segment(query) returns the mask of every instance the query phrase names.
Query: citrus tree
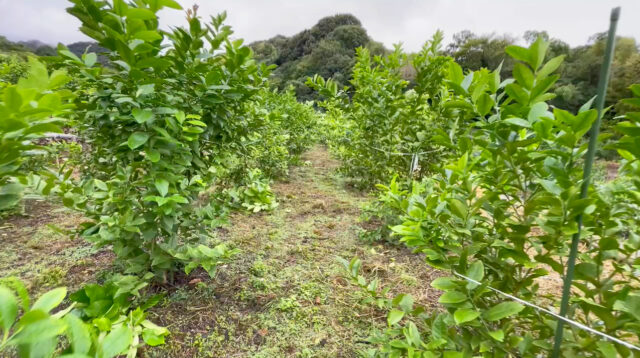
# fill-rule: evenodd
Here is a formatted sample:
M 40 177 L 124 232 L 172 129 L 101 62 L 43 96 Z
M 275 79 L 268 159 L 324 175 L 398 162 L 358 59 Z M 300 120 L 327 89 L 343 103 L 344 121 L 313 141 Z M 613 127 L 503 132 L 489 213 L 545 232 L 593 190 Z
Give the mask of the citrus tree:
M 209 248 L 210 240 L 205 230 L 206 224 L 216 220 L 215 212 L 209 203 L 199 203 L 198 197 L 216 178 L 219 167 L 225 163 L 224 148 L 239 141 L 249 133 L 246 105 L 265 83 L 266 68 L 257 66 L 251 58 L 251 51 L 239 40 L 231 41 L 231 29 L 223 24 L 225 14 L 212 18 L 209 23 L 202 22 L 193 8 L 187 12 L 187 28 L 178 27 L 169 32 L 159 30 L 157 12 L 164 7 L 179 9 L 179 5 L 172 0 L 116 1 L 73 0 L 68 11 L 82 22 L 81 30 L 110 51 L 110 67 L 101 67 L 93 61 L 83 61 L 64 49 L 59 50 L 78 75 L 82 76 L 88 89 L 78 101 L 78 133 L 88 142 L 84 172 L 80 185 L 62 185 L 64 203 L 82 210 L 92 221 L 83 227 L 83 236 L 99 245 L 110 245 L 130 273 L 151 270 L 161 277 L 182 267 L 189 271 L 195 266 L 201 266 L 212 275 L 216 266 L 234 252 L 221 243 Z
M 373 356 L 437 356 L 452 357 L 479 356 L 513 356 L 534 357 L 550 354 L 557 322 L 555 318 L 507 297 L 504 293 L 543 307 L 558 307 L 560 287 L 549 287 L 549 282 L 561 282 L 565 274 L 565 261 L 573 234 L 579 230 L 575 218 L 582 214 L 583 226 L 570 310 L 572 318 L 582 324 L 627 342 L 636 342 L 639 332 L 638 252 L 640 241 L 637 233 L 639 134 L 637 113 L 627 114 L 627 121 L 617 126 L 623 137 L 613 145 L 624 159 L 618 179 L 611 182 L 591 184 L 589 198 L 581 199 L 582 166 L 587 144 L 583 139 L 598 115 L 587 102 L 576 114 L 546 104 L 555 96 L 548 92 L 559 77 L 554 73 L 562 63 L 562 55 L 544 62 L 548 43 L 540 39 L 527 48 L 511 45 L 506 52 L 516 60 L 512 79 L 501 81 L 499 73 L 483 70 L 462 76 L 455 63 L 447 76 L 454 96 L 448 106 L 455 108 L 461 127 L 454 137 L 435 136 L 435 140 L 454 151 L 451 159 L 441 164 L 435 175 L 413 183 L 409 189 L 395 180 L 388 186 L 382 186 L 381 203 L 399 217 L 391 229 L 401 242 L 424 256 L 427 264 L 452 274 L 433 281 L 432 286 L 444 291 L 438 300 L 446 310 L 429 314 L 403 299 L 383 301 L 389 309 L 389 329 L 372 338 L 381 348 L 369 352 Z M 625 357 L 638 355 L 626 345 L 607 341 L 585 330 L 565 328 L 562 356 Z M 357 260 L 351 263 L 351 276 L 357 279 Z M 625 101 L 630 104 L 640 104 L 635 98 Z M 633 92 L 640 94 L 636 85 Z
M 339 89 L 335 82 L 316 76 L 308 80 L 307 84 L 316 90 L 327 99 L 319 104 L 326 109 L 328 128 L 326 132 L 332 135 L 327 139 L 333 152 L 343 163 L 341 171 L 353 179 L 355 185 L 361 188 L 369 188 L 395 174 L 410 177 L 414 175 L 421 177 L 428 172 L 429 166 L 434 160 L 437 148 L 430 139 L 437 128 L 445 129 L 451 125 L 447 109 L 443 105 L 449 95 L 445 79 L 451 58 L 440 55 L 441 33 L 437 33 L 432 41 L 428 42 L 418 54 L 410 58 L 398 47 L 389 55 L 372 57 L 366 48 L 358 48 L 350 88 Z M 411 84 L 402 73 L 408 68 L 414 72 Z M 418 158 L 419 165 L 415 163 Z

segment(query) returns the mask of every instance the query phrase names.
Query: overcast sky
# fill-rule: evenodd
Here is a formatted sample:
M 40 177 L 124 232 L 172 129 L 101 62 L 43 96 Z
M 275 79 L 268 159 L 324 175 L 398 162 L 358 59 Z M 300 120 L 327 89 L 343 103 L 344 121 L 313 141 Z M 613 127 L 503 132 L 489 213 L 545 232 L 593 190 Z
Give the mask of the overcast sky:
M 640 0 L 177 0 L 186 8 L 196 3 L 200 6 L 199 15 L 215 14 L 224 10 L 228 11 L 228 24 L 232 25 L 236 36 L 249 42 L 269 38 L 279 34 L 290 36 L 313 25 L 322 17 L 339 13 L 351 13 L 360 19 L 372 38 L 383 43 L 388 47 L 401 41 L 406 50 L 415 51 L 438 29 L 444 30 L 447 42 L 453 33 L 467 29 L 477 33 L 506 33 L 519 37 L 527 30 L 547 30 L 551 36 L 559 38 L 574 46 L 587 43 L 590 35 L 607 29 L 610 9 L 616 6 L 622 6 L 622 13 L 618 31 L 620 35 L 640 38 L 640 24 L 637 17 L 640 12 Z M 69 43 L 88 39 L 77 30 L 80 22 L 64 11 L 69 3 L 65 0 L 0 0 L 0 34 L 14 41 L 36 39 L 53 45 L 59 42 Z M 163 10 L 160 14 L 163 27 L 184 24 L 183 11 Z

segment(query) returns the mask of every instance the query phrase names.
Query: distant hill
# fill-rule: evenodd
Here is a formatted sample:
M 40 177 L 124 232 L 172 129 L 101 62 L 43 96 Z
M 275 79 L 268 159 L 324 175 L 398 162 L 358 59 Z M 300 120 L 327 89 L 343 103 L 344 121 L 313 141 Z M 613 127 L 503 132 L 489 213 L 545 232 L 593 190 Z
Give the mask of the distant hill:
M 386 50 L 382 44 L 374 41 L 370 38 L 360 22 L 355 16 L 348 14 L 340 14 L 323 18 L 314 26 L 290 37 L 280 35 L 267 40 L 254 42 L 249 45 L 253 50 L 256 60 L 268 64 L 274 64 L 278 66 L 273 75 L 273 80 L 277 87 L 284 88 L 293 85 L 299 100 L 313 99 L 313 92 L 304 85 L 307 77 L 319 74 L 326 78 L 332 78 L 341 84 L 346 85 L 351 73 L 355 58 L 355 49 L 361 46 L 369 48 L 373 54 L 383 54 Z
M 41 41 L 35 40 L 13 42 L 9 40 L 4 36 L 0 36 L 0 53 L 13 53 L 18 54 L 31 53 L 40 56 L 56 56 L 57 54 L 56 48 Z M 108 63 L 108 58 L 103 54 L 108 52 L 108 50 L 100 46 L 96 42 L 86 41 L 85 41 L 68 44 L 67 46 L 71 52 L 78 56 L 82 56 L 85 52 L 94 52 L 98 54 L 98 61 L 104 65 Z

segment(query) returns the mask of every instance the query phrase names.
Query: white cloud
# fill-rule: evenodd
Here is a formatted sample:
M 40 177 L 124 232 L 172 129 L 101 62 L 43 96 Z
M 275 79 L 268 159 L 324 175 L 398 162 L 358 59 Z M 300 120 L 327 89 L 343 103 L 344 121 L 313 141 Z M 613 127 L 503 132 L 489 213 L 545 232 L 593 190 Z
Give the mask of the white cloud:
M 351 13 L 360 19 L 372 38 L 388 46 L 401 41 L 406 49 L 414 51 L 438 29 L 443 30 L 448 40 L 453 33 L 467 29 L 477 33 L 507 33 L 519 37 L 527 30 L 547 30 L 550 34 L 575 46 L 586 43 L 590 35 L 607 30 L 609 10 L 615 6 L 623 6 L 618 34 L 640 39 L 640 28 L 637 24 L 636 14 L 640 13 L 640 1 L 633 0 L 431 0 L 212 0 L 178 0 L 186 8 L 197 2 L 200 7 L 199 14 L 204 17 L 227 9 L 228 23 L 233 26 L 237 37 L 245 38 L 248 42 L 272 37 L 278 34 L 292 35 L 315 24 L 320 18 L 338 13 Z M 23 40 L 36 39 L 53 44 L 60 42 L 68 43 L 87 39 L 77 30 L 80 22 L 64 11 L 70 4 L 65 0 L 0 0 L 0 34 L 12 40 Z M 184 23 L 182 11 L 161 11 L 162 26 L 176 26 Z

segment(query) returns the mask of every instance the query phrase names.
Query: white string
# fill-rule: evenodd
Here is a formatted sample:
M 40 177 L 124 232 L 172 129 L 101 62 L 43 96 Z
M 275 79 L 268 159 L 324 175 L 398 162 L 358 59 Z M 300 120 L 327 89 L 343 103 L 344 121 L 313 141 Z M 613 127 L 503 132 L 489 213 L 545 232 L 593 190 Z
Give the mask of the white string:
M 485 286 L 490 290 L 500 294 L 522 304 L 543 312 L 567 323 L 584 330 L 626 347 L 635 350 L 640 351 L 640 347 L 638 347 L 629 343 L 608 335 L 585 325 L 562 316 L 556 313 L 523 300 L 519 298 L 496 289 L 489 286 Z M 482 283 L 454 271 L 454 274 L 468 281 L 478 285 L 482 285 Z
M 390 155 L 407 156 L 421 155 L 439 151 L 442 149 L 437 149 L 415 153 L 394 152 L 391 152 L 367 145 L 367 146 L 371 148 Z

